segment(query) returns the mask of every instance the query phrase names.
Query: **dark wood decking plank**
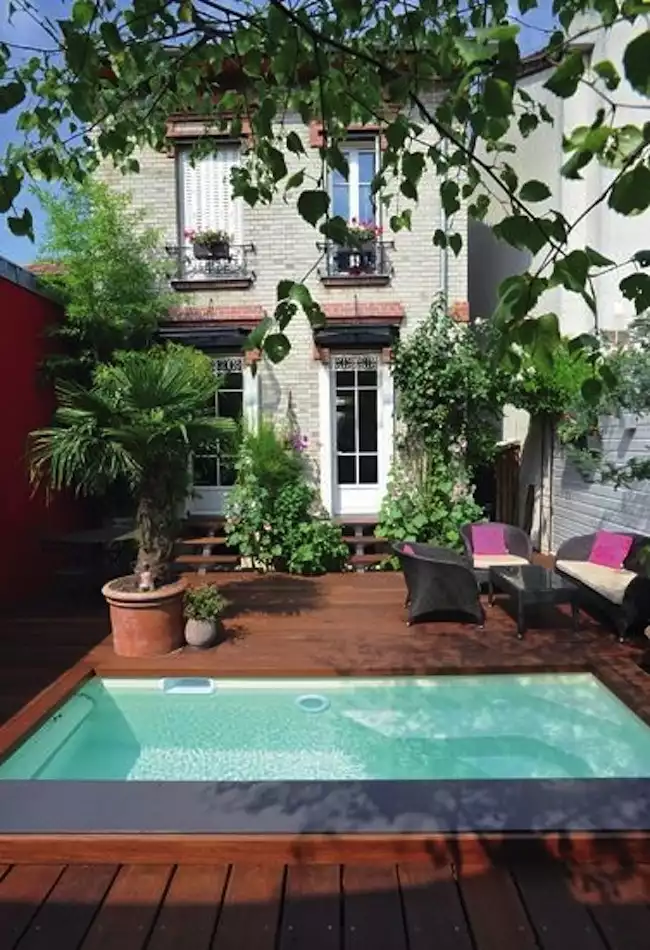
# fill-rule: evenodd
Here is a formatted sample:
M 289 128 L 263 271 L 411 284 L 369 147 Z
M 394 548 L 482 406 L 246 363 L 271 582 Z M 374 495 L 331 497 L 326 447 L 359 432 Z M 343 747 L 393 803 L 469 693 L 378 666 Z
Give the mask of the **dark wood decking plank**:
M 341 869 L 339 865 L 306 865 L 288 867 L 279 950 L 340 950 L 342 943 L 341 924 L 342 920 Z
M 179 950 L 184 946 L 191 950 L 209 950 L 221 907 L 228 874 L 228 865 L 212 866 L 181 865 L 175 870 L 146 950 Z
M 0 865 L 0 883 L 9 870 L 11 866 L 9 865 Z
M 396 865 L 361 866 L 346 864 L 343 868 L 343 935 L 345 950 L 367 950 L 371 947 L 375 950 L 407 950 L 407 942 Z
M 572 865 L 570 869 L 570 888 L 576 899 L 584 903 L 605 940 L 608 950 L 647 950 L 650 945 L 650 911 L 647 906 L 650 899 L 650 867 L 606 866 L 583 867 Z
M 0 949 L 9 950 L 15 946 L 63 871 L 63 866 L 45 865 L 13 866 L 0 883 Z
M 409 950 L 456 950 L 472 950 L 472 943 L 457 885 L 450 866 L 437 867 L 425 862 L 399 865 L 398 869 L 408 940 Z
M 538 950 L 538 945 L 512 879 L 506 869 L 501 867 L 491 867 L 486 869 L 469 869 L 460 873 L 459 882 L 469 924 L 477 950 Z
M 276 945 L 284 881 L 284 867 L 280 865 L 274 866 L 252 866 L 235 864 L 232 868 L 213 942 L 213 950 L 242 950 L 247 947 L 256 950 L 272 950 Z
M 106 897 L 82 945 L 83 950 L 141 950 L 145 947 L 173 868 L 162 865 L 128 865 L 121 868 Z
M 116 866 L 102 865 L 85 866 L 81 865 L 67 867 L 42 905 L 18 945 L 19 950 L 74 950 L 79 947 L 118 870 Z
M 538 863 L 527 863 L 510 867 L 542 950 L 607 950 L 605 945 L 586 907 L 571 894 L 570 884 L 561 866 L 548 861 Z

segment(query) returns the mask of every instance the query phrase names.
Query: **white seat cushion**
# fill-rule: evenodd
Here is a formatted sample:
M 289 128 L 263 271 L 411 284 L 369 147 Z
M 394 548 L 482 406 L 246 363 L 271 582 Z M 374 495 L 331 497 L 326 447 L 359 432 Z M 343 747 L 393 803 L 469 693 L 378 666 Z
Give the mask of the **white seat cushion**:
M 632 580 L 637 576 L 635 572 L 623 569 L 616 569 L 595 564 L 588 561 L 558 560 L 556 564 L 557 569 L 567 575 L 576 579 L 613 603 L 619 604 L 623 602 L 625 591 Z
M 473 560 L 474 567 L 478 569 L 487 569 L 491 567 L 506 566 L 518 566 L 530 563 L 526 558 L 520 556 L 509 554 L 504 555 L 474 555 Z

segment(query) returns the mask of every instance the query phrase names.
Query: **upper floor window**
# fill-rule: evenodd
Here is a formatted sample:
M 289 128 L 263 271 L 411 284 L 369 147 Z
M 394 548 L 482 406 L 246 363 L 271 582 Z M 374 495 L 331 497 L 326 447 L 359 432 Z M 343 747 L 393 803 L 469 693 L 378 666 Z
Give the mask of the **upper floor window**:
M 240 164 L 240 148 L 229 146 L 218 146 L 214 153 L 192 161 L 189 149 L 181 151 L 181 172 L 182 206 L 181 237 L 187 230 L 198 231 L 215 230 L 228 232 L 233 244 L 240 244 L 242 239 L 242 209 L 241 200 L 232 198 L 231 171 Z
M 248 255 L 255 248 L 243 244 L 243 216 L 242 199 L 232 197 L 231 171 L 240 165 L 240 150 L 237 145 L 216 145 L 213 154 L 194 159 L 188 147 L 179 152 L 178 176 L 179 190 L 179 236 L 178 247 L 169 249 L 177 261 L 176 285 L 181 285 L 190 282 L 225 282 L 235 286 L 250 282 L 254 276 L 249 268 Z M 210 232 L 221 232 L 228 239 L 208 244 L 193 239 L 193 235 Z
M 360 277 L 366 280 L 371 277 L 375 282 L 388 283 L 392 271 L 386 252 L 387 246 L 381 239 L 380 209 L 372 192 L 373 180 L 379 169 L 379 139 L 373 138 L 347 144 L 342 150 L 347 160 L 349 171 L 347 179 L 337 170 L 333 170 L 330 176 L 330 190 L 332 211 L 335 216 L 339 216 L 356 229 L 355 236 L 357 240 L 348 247 L 328 244 L 323 247 L 326 253 L 326 267 L 322 278 L 346 283 L 352 278 Z
M 377 146 L 374 140 L 362 143 L 348 145 L 342 150 L 349 164 L 349 173 L 347 181 L 339 171 L 333 171 L 331 176 L 332 208 L 334 214 L 349 222 L 354 219 L 360 222 L 376 222 L 376 210 L 371 188 L 372 182 L 378 168 Z

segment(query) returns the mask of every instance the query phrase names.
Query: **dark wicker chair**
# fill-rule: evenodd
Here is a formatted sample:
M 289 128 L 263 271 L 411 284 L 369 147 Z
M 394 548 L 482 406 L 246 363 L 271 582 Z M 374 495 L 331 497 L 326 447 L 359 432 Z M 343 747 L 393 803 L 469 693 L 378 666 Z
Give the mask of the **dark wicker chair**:
M 512 525 L 494 522 L 493 525 L 504 529 L 504 540 L 509 555 L 531 561 L 533 549 L 531 540 L 528 534 L 520 528 Z M 468 556 L 473 564 L 476 577 L 479 584 L 488 584 L 490 566 L 487 555 L 483 556 L 481 565 L 475 564 L 472 540 L 472 532 L 473 524 L 466 524 L 461 527 L 460 532 Z M 495 558 L 495 565 L 500 562 Z
M 485 620 L 485 614 L 480 601 L 479 589 L 472 567 L 467 558 L 451 550 L 413 542 L 403 542 L 392 545 L 399 559 L 407 588 L 408 625 L 437 613 L 467 615 L 482 627 Z M 412 549 L 412 554 L 404 550 L 406 544 Z
M 615 627 L 618 637 L 621 642 L 632 633 L 642 633 L 644 628 L 650 624 L 650 579 L 647 568 L 640 556 L 640 551 L 644 548 L 650 549 L 650 537 L 625 531 L 633 540 L 630 550 L 623 564 L 623 568 L 639 575 L 630 582 L 625 590 L 622 603 L 616 603 L 601 594 L 571 574 L 563 571 L 560 561 L 588 561 L 596 537 L 595 533 L 572 538 L 560 545 L 555 557 L 555 568 L 558 573 L 567 577 L 577 586 L 580 594 L 580 603 L 587 611 L 591 608 L 609 619 Z

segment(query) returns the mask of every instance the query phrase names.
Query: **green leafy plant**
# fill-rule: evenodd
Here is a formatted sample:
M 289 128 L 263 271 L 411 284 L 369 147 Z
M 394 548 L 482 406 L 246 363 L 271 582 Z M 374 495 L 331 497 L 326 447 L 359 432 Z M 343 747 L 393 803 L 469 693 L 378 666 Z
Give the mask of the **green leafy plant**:
M 382 503 L 377 530 L 378 536 L 388 538 L 392 541 L 416 541 L 453 549 L 462 550 L 460 531 L 462 525 L 482 520 L 483 511 L 473 498 L 473 489 L 461 464 L 449 464 L 439 460 L 431 462 L 421 459 L 408 459 L 401 455 L 394 460 L 387 491 Z M 395 557 L 391 557 L 386 564 L 397 567 L 399 563 Z
M 586 404 L 582 391 L 584 384 L 598 378 L 599 351 L 571 348 L 568 340 L 561 338 L 555 346 L 549 360 L 538 360 L 530 349 L 515 345 L 511 355 L 511 371 L 509 401 L 518 408 L 525 409 L 534 417 L 544 416 L 552 418 L 558 418 L 567 414 L 576 406 Z
M 392 370 L 397 396 L 397 410 L 401 425 L 398 434 L 398 447 L 413 455 L 416 451 L 449 464 L 461 454 L 470 468 L 490 460 L 496 451 L 502 407 L 508 400 L 510 383 L 508 374 L 495 364 L 488 344 L 473 327 L 456 322 L 447 312 L 444 299 L 440 296 L 434 303 L 426 320 L 395 347 Z
M 184 613 L 187 619 L 202 621 L 214 621 L 219 618 L 228 605 L 227 601 L 216 586 L 212 584 L 203 584 L 199 586 L 188 588 L 184 595 Z
M 262 569 L 283 568 L 293 573 L 319 573 L 340 568 L 349 553 L 342 539 L 340 528 L 332 523 L 320 506 L 316 490 L 308 480 L 304 463 L 305 440 L 296 432 L 283 433 L 267 420 L 261 420 L 258 429 L 245 433 L 236 465 L 237 475 L 236 482 L 228 497 L 226 527 L 228 543 L 239 550 L 240 554 L 251 559 L 254 566 Z
M 30 433 L 29 453 L 32 484 L 44 483 L 53 489 L 71 488 L 81 495 L 101 495 L 118 480 L 124 480 L 135 502 L 138 546 L 136 574 L 150 573 L 156 582 L 165 582 L 177 529 L 177 513 L 188 493 L 191 454 L 213 454 L 232 431 L 228 420 L 219 419 L 206 407 L 213 406 L 217 384 L 209 357 L 199 351 L 182 345 L 167 344 L 142 352 L 123 352 L 111 363 L 97 367 L 89 389 L 70 382 L 57 384 L 57 405 L 53 426 Z
M 39 197 L 47 216 L 47 232 L 39 255 L 52 265 L 39 279 L 58 295 L 65 309 L 65 320 L 52 331 L 59 344 L 57 351 L 46 360 L 46 368 L 52 377 L 90 384 L 95 366 L 112 360 L 120 351 L 148 348 L 152 344 L 160 321 L 167 313 L 172 302 L 172 296 L 163 290 L 167 276 L 164 262 L 160 258 L 160 234 L 147 226 L 143 213 L 133 210 L 128 196 L 111 190 L 97 182 L 89 182 L 82 186 L 69 186 L 58 197 L 39 190 Z

